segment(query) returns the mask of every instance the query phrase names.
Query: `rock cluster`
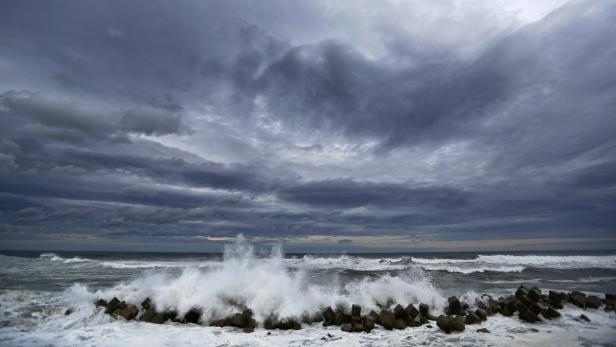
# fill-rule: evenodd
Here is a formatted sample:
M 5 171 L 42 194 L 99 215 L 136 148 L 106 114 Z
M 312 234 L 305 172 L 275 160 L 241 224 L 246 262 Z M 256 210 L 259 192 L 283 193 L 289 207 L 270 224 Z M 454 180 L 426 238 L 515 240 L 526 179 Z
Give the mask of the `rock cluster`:
M 264 329 L 297 330 L 302 329 L 302 323 L 310 324 L 321 321 L 324 326 L 339 326 L 343 332 L 370 332 L 378 325 L 387 330 L 401 330 L 411 327 L 417 327 L 432 321 L 445 333 L 464 331 L 467 325 L 480 324 L 496 313 L 508 316 L 517 315 L 519 319 L 532 323 L 559 318 L 561 315 L 558 310 L 563 308 L 565 304 L 571 304 L 584 309 L 599 309 L 602 305 L 606 311 L 614 311 L 616 304 L 616 294 L 606 294 L 605 299 L 575 291 L 569 293 L 550 290 L 546 294 L 538 287 L 529 288 L 522 285 L 511 295 L 495 299 L 486 294 L 476 301 L 473 308 L 469 304 L 462 302 L 455 296 L 449 298 L 443 314 L 437 317 L 431 314 L 428 304 L 420 303 L 417 307 L 410 303 L 406 306 L 389 301 L 381 306 L 380 312 L 372 311 L 362 315 L 362 308 L 358 305 L 352 305 L 350 312 L 341 307 L 325 307 L 320 313 L 310 316 L 305 316 L 300 319 L 293 317 L 280 318 L 275 315 L 268 316 L 261 323 Z M 95 305 L 102 308 L 105 313 L 117 318 L 121 317 L 126 320 L 137 320 L 150 323 L 161 324 L 167 321 L 199 324 L 203 323 L 201 309 L 193 308 L 182 315 L 172 310 L 157 310 L 151 299 L 147 297 L 139 306 L 129 304 L 114 297 L 109 301 L 102 299 L 97 300 Z M 236 327 L 248 333 L 253 332 L 257 325 L 250 308 L 245 308 L 231 316 L 213 321 L 209 325 L 219 327 Z M 578 321 L 591 321 L 584 314 L 577 318 Z M 489 333 L 488 329 L 482 328 L 478 332 Z

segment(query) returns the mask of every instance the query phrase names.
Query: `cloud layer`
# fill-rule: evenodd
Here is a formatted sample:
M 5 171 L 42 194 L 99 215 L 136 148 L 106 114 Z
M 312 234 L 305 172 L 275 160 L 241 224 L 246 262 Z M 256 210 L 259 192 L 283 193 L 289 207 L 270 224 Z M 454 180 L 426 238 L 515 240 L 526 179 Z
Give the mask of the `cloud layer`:
M 43 3 L 24 1 L 0 5 L 0 177 L 0 240 L 4 248 L 81 248 L 94 249 L 217 250 L 220 241 L 240 233 L 261 243 L 285 242 L 291 250 L 476 249 L 540 244 L 548 248 L 570 248 L 573 240 L 583 248 L 615 248 L 616 204 L 616 48 L 612 43 L 616 27 L 616 5 L 612 2 L 560 1 L 542 3 L 472 2 L 457 7 L 454 2 L 375 2 L 273 1 L 263 4 L 246 1 L 119 1 Z

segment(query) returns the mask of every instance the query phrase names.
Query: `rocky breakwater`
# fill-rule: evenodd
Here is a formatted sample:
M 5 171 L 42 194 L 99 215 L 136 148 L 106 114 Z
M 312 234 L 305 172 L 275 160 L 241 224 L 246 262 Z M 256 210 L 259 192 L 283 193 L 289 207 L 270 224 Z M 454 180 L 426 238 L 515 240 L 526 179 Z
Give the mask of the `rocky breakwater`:
M 379 311 L 363 312 L 360 305 L 352 305 L 349 310 L 343 306 L 335 307 L 315 308 L 315 314 L 298 317 L 280 317 L 273 313 L 260 322 L 256 321 L 250 308 L 244 306 L 236 313 L 229 316 L 206 321 L 200 308 L 195 307 L 181 315 L 175 310 L 159 310 L 149 297 L 138 304 L 131 304 L 114 297 L 109 300 L 102 299 L 96 300 L 95 305 L 108 314 L 118 319 L 139 321 L 156 324 L 161 324 L 169 321 L 184 324 L 199 324 L 220 327 L 235 327 L 247 333 L 253 332 L 255 328 L 260 327 L 269 330 L 302 330 L 302 324 L 311 324 L 322 322 L 323 326 L 339 326 L 342 331 L 350 333 L 370 332 L 378 326 L 387 330 L 402 330 L 420 326 L 433 321 L 444 333 L 462 332 L 469 326 L 481 324 L 496 314 L 519 319 L 529 323 L 533 323 L 561 318 L 560 310 L 566 305 L 574 305 L 583 309 L 598 309 L 602 307 L 606 311 L 614 311 L 616 307 L 616 294 L 606 294 L 604 298 L 575 291 L 569 293 L 550 290 L 546 293 L 537 287 L 526 287 L 522 285 L 513 294 L 495 299 L 491 295 L 484 294 L 471 305 L 461 301 L 455 295 L 449 298 L 443 313 L 438 316 L 433 315 L 429 306 L 421 302 L 417 307 L 411 302 L 405 306 L 391 301 L 384 305 L 378 305 Z M 575 318 L 580 321 L 590 321 L 584 314 Z M 486 328 L 478 328 L 477 332 L 490 333 Z

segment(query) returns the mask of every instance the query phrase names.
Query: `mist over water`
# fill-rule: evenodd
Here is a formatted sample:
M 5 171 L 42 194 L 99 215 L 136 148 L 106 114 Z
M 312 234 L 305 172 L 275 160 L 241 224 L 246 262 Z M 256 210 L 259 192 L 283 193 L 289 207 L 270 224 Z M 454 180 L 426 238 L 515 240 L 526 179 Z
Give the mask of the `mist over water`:
M 92 252 L 6 252 L 0 256 L 0 345 L 88 345 L 97 346 L 116 345 L 116 338 L 137 345 L 153 344 L 136 336 L 166 335 L 154 344 L 163 346 L 208 341 L 229 345 L 320 345 L 323 341 L 319 339 L 327 332 L 337 336 L 333 344 L 398 345 L 417 343 L 440 346 L 465 341 L 469 345 L 502 344 L 510 340 L 523 345 L 531 326 L 514 319 L 494 315 L 486 324 L 493 333 L 488 336 L 470 330 L 457 337 L 424 327 L 392 332 L 376 329 L 371 334 L 343 335 L 338 328 L 324 328 L 319 324 L 307 325 L 299 332 L 274 331 L 268 336 L 263 329 L 247 335 L 233 329 L 203 326 L 249 307 L 259 324 L 268 316 L 305 318 L 317 314 L 326 306 L 349 308 L 351 304 L 360 304 L 364 314 L 392 301 L 404 305 L 426 303 L 437 313 L 441 312 L 447 297 L 455 294 L 471 304 L 485 292 L 495 296 L 509 294 L 521 283 L 537 285 L 544 289 L 580 290 L 599 294 L 616 291 L 616 254 L 611 253 L 475 254 L 466 253 L 329 255 L 309 254 L 284 254 L 282 247 L 274 247 L 267 252 L 257 252 L 254 247 L 240 236 L 236 241 L 226 246 L 223 254 L 100 253 Z M 115 296 L 136 305 L 149 296 L 160 310 L 175 310 L 181 315 L 195 307 L 202 311 L 201 326 L 117 321 L 95 309 L 93 302 L 99 298 L 110 299 Z M 579 326 L 571 317 L 579 314 L 575 308 L 565 308 L 563 319 L 544 325 L 532 325 L 551 343 L 557 343 L 565 332 L 576 342 L 584 329 L 593 329 L 596 343 L 606 346 L 615 339 L 611 329 L 616 327 L 614 313 L 590 312 L 593 326 Z M 562 328 L 562 334 L 556 335 L 546 332 Z M 539 341 L 535 335 L 528 343 Z M 74 312 L 64 316 L 66 308 Z

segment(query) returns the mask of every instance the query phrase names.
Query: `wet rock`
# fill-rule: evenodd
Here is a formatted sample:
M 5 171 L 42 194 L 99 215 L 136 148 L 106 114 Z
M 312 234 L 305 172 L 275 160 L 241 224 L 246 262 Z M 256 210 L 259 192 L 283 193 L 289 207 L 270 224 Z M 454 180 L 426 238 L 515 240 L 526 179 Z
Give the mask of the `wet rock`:
M 514 310 L 513 310 L 508 306 L 503 306 L 505 307 L 501 308 L 500 313 L 504 316 L 512 316 L 514 314 Z
M 336 319 L 336 325 L 347 324 L 353 323 L 352 322 L 352 318 L 350 314 L 345 312 L 344 312 L 343 308 L 339 307 L 335 311 L 337 316 Z
M 365 331 L 364 325 L 363 322 L 358 322 L 360 323 L 352 323 L 352 327 L 354 332 L 361 332 Z
M 360 317 L 361 315 L 361 306 L 359 305 L 353 304 L 351 310 L 351 316 L 355 316 Z
M 490 333 L 490 331 L 486 328 L 481 328 L 476 330 L 478 331 L 476 332 L 481 333 Z
M 581 308 L 585 308 L 586 306 L 586 295 L 583 293 L 577 291 L 573 291 L 575 292 L 570 293 L 569 298 L 570 302 L 576 306 L 580 307 Z
M 531 300 L 526 296 L 520 296 L 519 298 L 518 296 L 518 301 L 521 302 L 526 306 L 529 306 L 534 302 Z
M 605 299 L 606 301 L 609 300 L 616 300 L 616 294 L 612 293 L 606 293 L 605 295 Z
M 488 298 L 488 304 L 489 310 L 486 312 L 490 315 L 494 314 L 498 312 L 499 312 L 500 308 L 498 301 L 494 300 L 490 298 L 489 300 Z
M 541 321 L 541 320 L 537 315 L 536 313 L 531 310 L 527 308 L 523 309 L 525 310 L 520 310 L 519 313 L 519 318 L 527 322 L 533 323 Z
M 452 296 L 448 298 L 448 313 L 451 314 L 459 314 L 462 312 L 462 308 L 461 304 L 459 300 L 456 296 Z
M 353 328 L 351 324 L 344 324 L 341 326 L 341 330 L 345 332 L 349 333 L 353 331 Z
M 541 314 L 546 309 L 544 305 L 538 302 L 533 302 L 529 307 L 529 309 L 535 313 L 537 315 Z
M 380 318 L 379 314 L 374 311 L 372 311 L 367 315 L 369 316 L 373 318 L 374 318 L 375 322 L 375 323 L 380 324 Z
M 165 318 L 165 314 L 161 313 L 156 313 L 154 317 L 148 322 L 156 324 L 160 324 L 164 323 L 167 319 Z
M 256 326 L 256 322 L 254 319 L 250 318 L 244 325 L 242 329 L 244 333 L 253 333 Z
M 602 304 L 602 300 L 598 297 L 593 295 L 586 297 L 586 306 L 587 308 L 598 309 Z
M 520 301 L 516 301 L 515 306 L 515 311 L 521 312 L 529 308 L 526 305 Z
M 73 310 L 70 308 L 69 308 L 65 310 L 64 315 L 69 315 L 73 313 Z
M 351 321 L 353 324 L 362 322 L 361 321 L 361 307 L 362 306 L 353 304 L 351 310 Z
M 474 313 L 472 312 L 467 315 L 466 316 L 465 320 L 465 324 L 469 325 L 472 324 L 477 324 L 481 322 L 481 319 Z
M 437 326 L 446 333 L 450 333 L 451 331 L 449 324 L 451 319 L 451 317 L 449 316 L 441 315 L 437 318 L 436 322 Z
M 380 325 L 384 328 L 388 330 L 392 330 L 394 327 L 395 316 L 391 311 L 383 310 L 379 313 L 380 319 Z
M 482 321 L 486 321 L 487 319 L 487 312 L 484 310 L 479 308 L 475 311 L 475 315 Z
M 278 323 L 276 316 L 270 315 L 264 319 L 263 324 L 264 329 L 268 330 L 272 330 L 275 329 Z M 325 324 L 327 321 L 327 319 L 324 323 L 324 326 L 326 326 Z M 331 309 L 329 306 L 328 308 L 331 310 Z
M 517 297 L 520 298 L 520 297 L 528 295 L 529 291 L 529 289 L 523 286 L 519 286 L 515 293 L 516 298 Z
M 102 299 L 98 299 L 95 303 L 96 307 L 104 307 L 108 305 L 106 304 L 108 304 L 106 300 Z
M 133 305 L 132 305 L 121 308 L 117 308 L 113 313 L 113 316 L 117 318 L 118 317 L 122 317 L 127 320 L 131 320 L 135 318 L 137 315 L 139 311 L 137 307 Z
M 405 321 L 409 320 L 409 316 L 406 310 L 399 304 L 394 308 L 394 314 L 396 319 L 401 319 Z
M 537 287 L 532 287 L 534 288 L 530 289 L 527 295 L 527 297 L 531 300 L 535 302 L 539 302 L 542 298 L 542 295 L 541 290 Z
M 201 316 L 201 312 L 200 310 L 196 308 L 192 308 L 184 315 L 183 322 L 187 323 L 191 323 L 198 324 Z
M 451 331 L 454 331 L 461 332 L 465 330 L 465 317 L 463 316 L 455 316 L 454 318 L 450 319 L 449 323 L 449 327 Z
M 419 309 L 420 315 L 426 317 L 429 315 L 429 306 L 427 304 L 421 303 L 420 302 Z
M 575 319 L 581 322 L 591 322 L 591 321 L 586 315 L 582 314 L 580 316 Z
M 312 313 L 312 314 L 305 312 L 301 315 L 301 322 L 303 323 L 310 324 L 314 323 L 323 322 L 324 320 L 321 312 Z
M 297 319 L 290 317 L 282 320 L 278 323 L 277 328 L 283 330 L 301 330 L 301 325 Z
M 368 315 L 364 317 L 363 326 L 364 326 L 364 330 L 369 333 L 370 332 L 373 330 L 376 322 L 376 320 L 372 315 Z
M 402 319 L 395 319 L 394 322 L 394 328 L 398 330 L 402 330 L 406 329 L 407 326 L 405 321 Z
M 558 318 L 562 315 L 560 313 L 553 308 L 551 307 L 549 307 L 542 313 L 544 317 L 548 319 L 553 319 Z
M 174 310 L 168 310 L 164 312 L 163 313 L 164 321 L 172 321 L 177 322 L 181 321 L 178 319 L 178 312 Z
M 332 308 L 328 306 L 322 311 L 322 315 L 324 320 L 323 326 L 326 326 L 335 325 L 336 321 L 336 314 L 332 309 Z
M 151 299 L 148 297 L 141 303 L 141 307 L 146 310 L 150 309 L 152 305 Z
M 156 316 L 156 312 L 154 309 L 150 308 L 146 310 L 145 310 L 139 319 L 140 320 L 146 322 L 151 322 L 154 317 Z
M 109 301 L 105 307 L 105 313 L 107 314 L 111 314 L 118 308 L 123 305 L 122 304 L 121 302 L 118 298 L 114 297 L 111 301 Z

